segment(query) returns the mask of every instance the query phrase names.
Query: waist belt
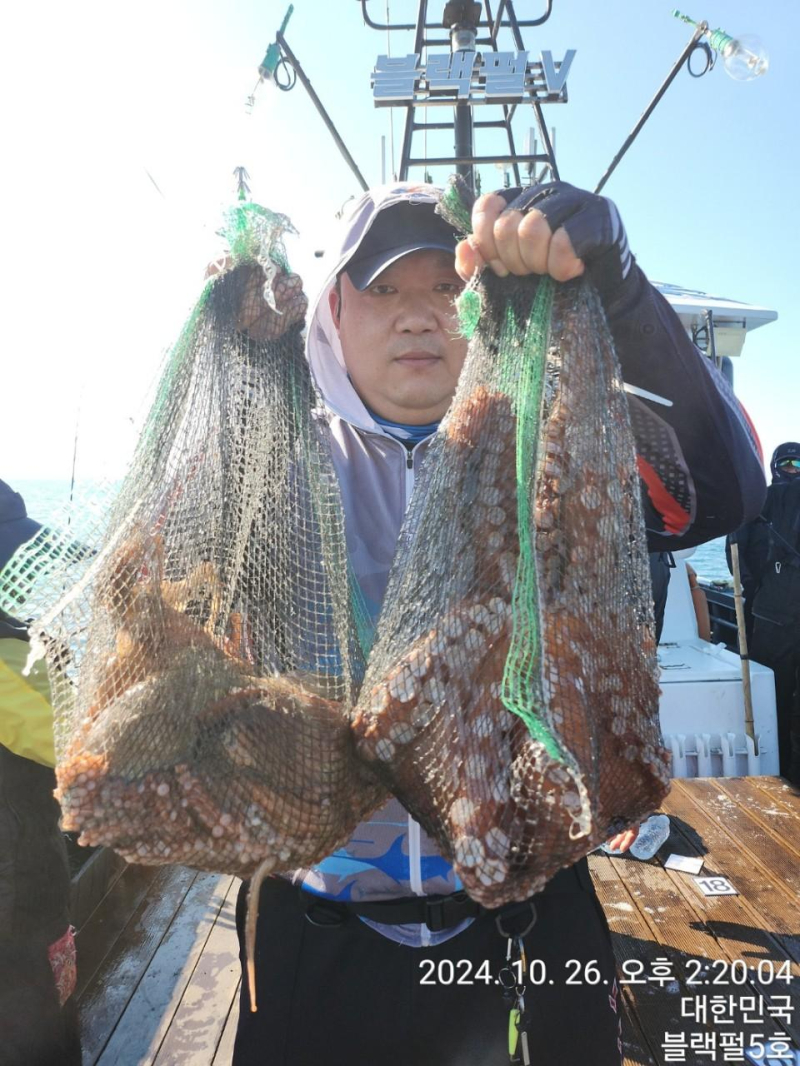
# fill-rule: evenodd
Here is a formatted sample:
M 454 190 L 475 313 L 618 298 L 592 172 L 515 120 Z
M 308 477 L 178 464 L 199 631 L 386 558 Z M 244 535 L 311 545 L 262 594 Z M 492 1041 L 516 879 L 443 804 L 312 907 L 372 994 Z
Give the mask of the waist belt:
M 335 926 L 343 924 L 351 915 L 388 925 L 418 924 L 427 926 L 432 933 L 452 928 L 466 919 L 484 915 L 502 916 L 504 924 L 518 915 L 527 916 L 531 911 L 531 902 L 509 904 L 499 909 L 487 909 L 471 899 L 462 891 L 447 895 L 433 895 L 364 903 L 351 903 L 332 900 L 300 890 L 300 897 L 307 919 L 316 926 Z
M 426 925 L 433 933 L 454 927 L 466 919 L 488 915 L 493 916 L 503 936 L 525 935 L 536 920 L 536 908 L 534 898 L 521 902 L 507 904 L 495 909 L 484 908 L 461 891 L 446 895 L 411 896 L 383 901 L 353 903 L 334 900 L 297 888 L 299 899 L 308 921 L 317 926 L 341 926 L 351 915 L 388 925 L 415 924 Z M 558 871 L 536 896 L 577 892 L 589 894 L 595 897 L 586 857 L 571 866 Z

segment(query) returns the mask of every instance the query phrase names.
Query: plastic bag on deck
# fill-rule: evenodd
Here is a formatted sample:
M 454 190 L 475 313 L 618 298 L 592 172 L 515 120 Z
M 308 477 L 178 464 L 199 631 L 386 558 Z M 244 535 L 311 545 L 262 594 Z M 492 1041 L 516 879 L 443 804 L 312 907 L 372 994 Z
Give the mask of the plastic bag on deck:
M 526 897 L 617 830 L 652 812 L 668 788 L 668 771 L 660 741 L 651 595 L 633 440 L 620 373 L 602 308 L 590 285 L 580 280 L 557 286 L 548 279 L 498 279 L 489 271 L 462 296 L 462 321 L 473 336 L 453 403 L 431 445 L 406 518 L 354 724 L 360 753 L 438 843 L 471 896 L 489 907 Z M 444 201 L 454 223 L 466 231 L 470 222 L 454 188 Z

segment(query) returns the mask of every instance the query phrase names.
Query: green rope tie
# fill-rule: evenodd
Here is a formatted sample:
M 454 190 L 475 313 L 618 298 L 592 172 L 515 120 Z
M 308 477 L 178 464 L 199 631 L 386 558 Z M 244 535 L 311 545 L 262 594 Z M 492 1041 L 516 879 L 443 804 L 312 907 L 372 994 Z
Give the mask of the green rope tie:
M 297 233 L 289 219 L 284 215 L 273 212 L 251 201 L 240 201 L 225 213 L 223 227 L 217 232 L 227 241 L 234 264 L 251 261 L 262 262 L 269 259 L 282 270 L 288 272 L 289 266 L 283 242 L 284 233 Z
M 482 310 L 482 301 L 479 292 L 473 289 L 466 289 L 461 294 L 456 303 L 460 332 L 465 339 L 471 340 L 478 326 Z
M 731 44 L 735 43 L 735 39 L 720 28 L 707 32 L 709 46 L 716 52 L 724 54 Z M 671 14 L 682 22 L 698 27 L 697 21 L 675 8 Z
M 502 355 L 501 386 L 514 399 L 516 421 L 517 502 L 518 534 L 520 551 L 512 602 L 512 637 L 505 664 L 500 699 L 505 708 L 523 719 L 532 737 L 541 743 L 551 758 L 564 762 L 565 756 L 557 740 L 545 723 L 543 698 L 540 682 L 542 651 L 539 598 L 535 554 L 535 530 L 530 503 L 530 486 L 535 476 L 545 374 L 546 353 L 554 288 L 554 282 L 545 276 L 539 283 L 532 309 L 522 335 L 512 310 L 508 307 L 500 347 Z
M 727 51 L 732 44 L 735 44 L 735 39 L 724 31 L 718 28 L 709 34 L 709 44 L 712 49 L 717 52 L 723 54 Z
M 456 229 L 466 235 L 472 232 L 471 213 L 462 200 L 457 181 L 451 178 L 441 198 L 438 212 Z

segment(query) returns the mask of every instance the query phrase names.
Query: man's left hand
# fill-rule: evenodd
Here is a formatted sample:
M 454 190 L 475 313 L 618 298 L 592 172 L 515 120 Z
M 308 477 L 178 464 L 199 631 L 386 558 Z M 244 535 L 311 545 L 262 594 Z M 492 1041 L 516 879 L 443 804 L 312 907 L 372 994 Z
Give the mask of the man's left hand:
M 526 188 L 509 204 L 499 192 L 481 196 L 473 207 L 473 233 L 458 245 L 456 252 L 456 270 L 466 280 L 486 265 L 500 276 L 548 275 L 562 282 L 587 274 L 605 300 L 613 298 L 630 272 L 633 262 L 624 228 L 615 206 L 609 199 L 586 192 L 562 181 Z

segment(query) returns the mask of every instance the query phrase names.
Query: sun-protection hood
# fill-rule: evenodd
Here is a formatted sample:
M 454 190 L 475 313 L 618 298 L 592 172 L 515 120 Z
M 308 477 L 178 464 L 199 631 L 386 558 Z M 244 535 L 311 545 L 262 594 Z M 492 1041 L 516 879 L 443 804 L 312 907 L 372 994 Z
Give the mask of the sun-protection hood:
M 309 321 L 306 343 L 308 361 L 316 384 L 329 410 L 358 428 L 384 435 L 385 431 L 373 418 L 359 397 L 348 377 L 341 346 L 329 305 L 329 295 L 334 287 L 337 276 L 354 256 L 381 212 L 399 203 L 426 204 L 437 205 L 444 190 L 429 184 L 399 182 L 370 189 L 356 202 L 343 226 L 342 239 L 329 274 L 314 304 Z
M 800 459 L 800 443 L 796 442 L 784 442 L 777 447 L 774 452 L 771 460 L 770 467 L 773 479 L 773 483 L 784 481 L 792 481 L 800 479 L 800 475 L 793 475 L 785 474 L 779 469 L 778 464 L 781 460 L 789 458 L 796 459 Z

